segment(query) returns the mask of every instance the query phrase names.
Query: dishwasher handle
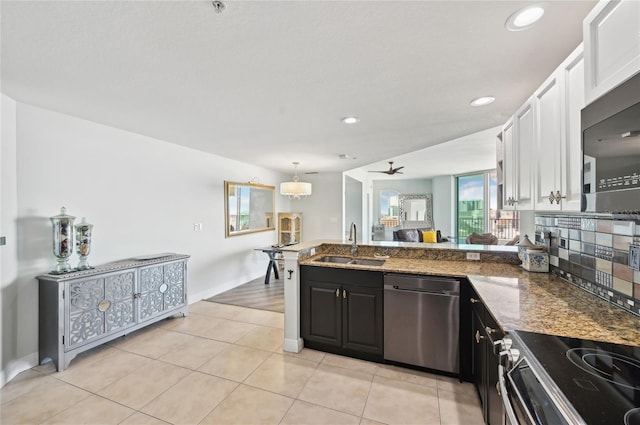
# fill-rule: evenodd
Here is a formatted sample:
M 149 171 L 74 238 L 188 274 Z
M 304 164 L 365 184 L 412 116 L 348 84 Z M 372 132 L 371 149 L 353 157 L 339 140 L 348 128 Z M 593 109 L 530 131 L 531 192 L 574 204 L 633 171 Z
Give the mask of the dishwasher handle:
M 456 291 L 438 290 L 421 289 L 411 288 L 402 288 L 397 285 L 384 285 L 384 289 L 387 291 L 410 292 L 410 293 L 423 294 L 441 295 L 452 296 L 459 296 L 459 291 L 455 290 Z

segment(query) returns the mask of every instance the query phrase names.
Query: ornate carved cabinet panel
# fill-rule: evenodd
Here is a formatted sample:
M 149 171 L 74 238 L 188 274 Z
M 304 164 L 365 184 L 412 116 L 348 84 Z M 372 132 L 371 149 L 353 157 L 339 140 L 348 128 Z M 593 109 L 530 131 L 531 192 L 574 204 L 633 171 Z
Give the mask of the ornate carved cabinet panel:
M 157 315 L 182 303 L 184 298 L 184 263 L 171 263 L 171 264 L 142 268 L 140 271 L 140 320 L 146 320 Z
M 99 277 L 93 277 L 89 279 L 80 279 L 66 283 L 65 294 L 68 294 L 68 303 L 65 327 L 69 336 L 69 348 L 84 344 L 95 338 L 129 326 L 134 322 L 134 293 L 135 269 Z
M 77 354 L 177 313 L 188 314 L 187 297 L 187 255 L 163 254 L 156 257 L 151 256 L 105 264 L 94 269 L 59 275 L 39 275 L 39 359 L 41 363 L 49 358 L 56 364 L 58 371 L 62 371 Z

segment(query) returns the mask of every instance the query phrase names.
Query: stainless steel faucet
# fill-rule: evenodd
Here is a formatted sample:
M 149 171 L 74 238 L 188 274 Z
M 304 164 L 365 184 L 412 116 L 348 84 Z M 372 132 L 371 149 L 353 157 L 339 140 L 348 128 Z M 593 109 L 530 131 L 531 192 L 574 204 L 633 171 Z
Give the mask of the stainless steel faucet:
M 350 228 L 350 232 L 349 241 L 352 241 L 351 250 L 351 255 L 356 257 L 358 253 L 357 238 L 356 224 L 352 221 Z

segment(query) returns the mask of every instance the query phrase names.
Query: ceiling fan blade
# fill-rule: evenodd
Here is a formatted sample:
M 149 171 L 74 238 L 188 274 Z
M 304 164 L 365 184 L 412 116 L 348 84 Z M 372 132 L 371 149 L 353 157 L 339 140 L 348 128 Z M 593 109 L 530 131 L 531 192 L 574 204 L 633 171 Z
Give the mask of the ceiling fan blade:
M 395 168 L 391 171 L 396 172 L 397 172 L 402 169 L 406 167 L 402 166 L 400 167 Z

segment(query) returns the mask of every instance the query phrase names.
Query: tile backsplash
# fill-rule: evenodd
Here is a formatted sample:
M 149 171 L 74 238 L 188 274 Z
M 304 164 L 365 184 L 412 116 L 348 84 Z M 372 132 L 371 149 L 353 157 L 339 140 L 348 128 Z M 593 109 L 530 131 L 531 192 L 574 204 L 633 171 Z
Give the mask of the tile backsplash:
M 567 215 L 547 213 L 537 213 L 535 218 L 536 232 L 535 239 L 537 244 L 543 244 L 548 247 L 551 270 L 563 279 L 640 317 L 640 272 L 634 270 L 629 267 L 629 245 L 640 245 L 640 220 L 620 220 L 594 215 Z

